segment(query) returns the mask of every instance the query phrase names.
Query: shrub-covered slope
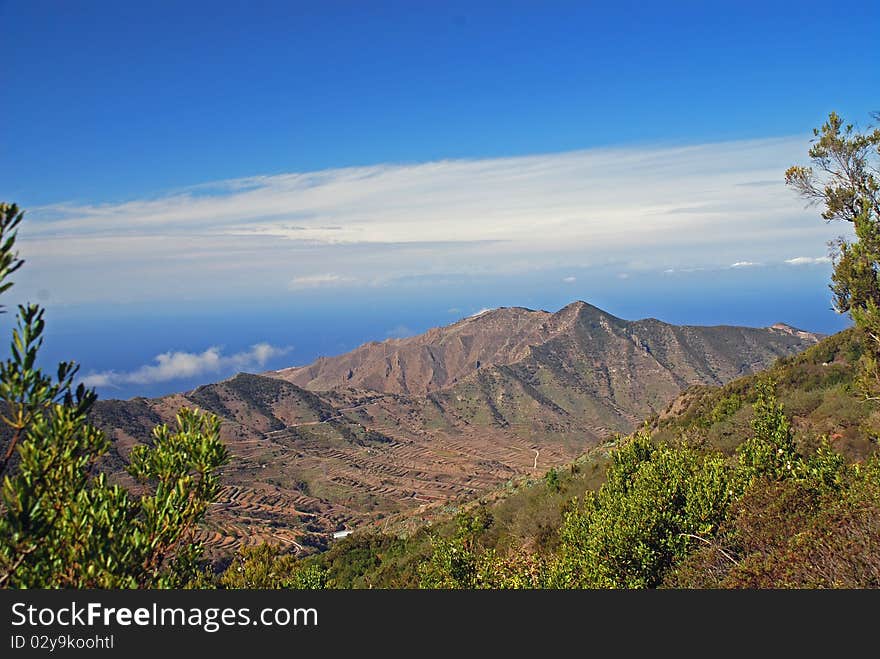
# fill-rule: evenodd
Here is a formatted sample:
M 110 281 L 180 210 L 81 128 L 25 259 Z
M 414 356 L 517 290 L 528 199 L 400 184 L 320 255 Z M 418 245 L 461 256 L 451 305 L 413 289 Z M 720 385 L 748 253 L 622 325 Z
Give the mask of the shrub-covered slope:
M 797 356 L 782 359 L 766 372 L 742 378 L 721 387 L 692 387 L 634 436 L 617 438 L 592 449 L 566 467 L 548 472 L 542 480 L 521 480 L 469 504 L 436 510 L 434 516 L 387 520 L 384 527 L 355 534 L 320 555 L 288 564 L 290 574 L 274 585 L 297 585 L 302 569 L 321 574 L 321 586 L 336 587 L 869 587 L 880 586 L 880 463 L 877 452 L 878 405 L 853 389 L 854 363 L 860 356 L 859 338 L 852 329 L 833 336 Z M 265 554 L 250 561 L 270 561 Z

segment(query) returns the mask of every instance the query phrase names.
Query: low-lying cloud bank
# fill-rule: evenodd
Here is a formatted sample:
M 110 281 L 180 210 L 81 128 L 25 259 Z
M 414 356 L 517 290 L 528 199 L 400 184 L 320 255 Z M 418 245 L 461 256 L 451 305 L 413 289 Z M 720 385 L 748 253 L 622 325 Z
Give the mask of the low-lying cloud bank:
M 219 347 L 211 347 L 200 353 L 176 351 L 156 355 L 154 364 L 144 365 L 132 371 L 127 372 L 107 371 L 88 374 L 81 381 L 88 387 L 110 387 L 133 384 L 142 385 L 164 382 L 206 375 L 214 375 L 254 368 L 262 368 L 270 359 L 287 353 L 290 349 L 276 347 L 266 343 L 259 343 L 252 346 L 250 350 L 229 355 L 224 355 Z

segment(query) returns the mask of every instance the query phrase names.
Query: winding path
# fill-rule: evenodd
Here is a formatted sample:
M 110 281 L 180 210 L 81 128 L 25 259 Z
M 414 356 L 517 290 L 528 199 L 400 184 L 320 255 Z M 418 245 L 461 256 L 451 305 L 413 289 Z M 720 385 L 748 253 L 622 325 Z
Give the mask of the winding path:
M 322 420 L 318 420 L 306 422 L 302 422 L 289 425 L 279 430 L 268 431 L 263 435 L 268 436 L 282 433 L 290 429 L 305 426 L 317 425 L 329 422 L 337 419 L 344 418 L 344 413 L 372 405 L 384 399 L 384 396 L 365 403 L 350 407 L 337 409 L 337 414 Z

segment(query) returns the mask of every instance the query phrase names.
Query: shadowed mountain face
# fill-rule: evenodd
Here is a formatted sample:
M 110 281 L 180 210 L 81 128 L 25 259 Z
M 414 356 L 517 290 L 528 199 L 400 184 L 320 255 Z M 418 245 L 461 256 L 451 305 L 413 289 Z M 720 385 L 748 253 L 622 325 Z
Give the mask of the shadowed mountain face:
M 543 474 L 549 467 L 570 460 L 612 432 L 629 432 L 645 418 L 661 411 L 688 385 L 720 384 L 771 365 L 776 358 L 800 351 L 818 341 L 818 336 L 780 324 L 769 328 L 672 326 L 656 320 L 624 321 L 580 301 L 554 314 L 520 308 L 497 309 L 415 337 L 367 344 L 348 354 L 261 375 L 242 375 L 188 392 L 159 398 L 98 402 L 94 420 L 116 440 L 112 463 L 121 468 L 134 444 L 148 439 L 153 424 L 172 421 L 180 406 L 200 407 L 221 416 L 223 437 L 234 457 L 224 473 L 224 495 L 208 517 L 207 537 L 215 547 L 264 541 L 321 546 L 334 530 L 380 519 L 386 515 L 471 497 L 521 474 Z

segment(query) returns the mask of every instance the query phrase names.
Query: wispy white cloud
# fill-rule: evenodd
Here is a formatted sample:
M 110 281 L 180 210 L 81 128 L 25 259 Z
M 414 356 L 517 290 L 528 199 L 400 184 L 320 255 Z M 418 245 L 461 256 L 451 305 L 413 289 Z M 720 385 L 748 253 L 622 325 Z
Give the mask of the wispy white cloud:
M 675 147 L 627 147 L 496 159 L 440 161 L 418 164 L 390 164 L 246 178 L 206 184 L 159 197 L 116 204 L 63 203 L 31 209 L 20 234 L 22 255 L 31 262 L 18 290 L 48 290 L 53 301 L 66 303 L 156 300 L 171 295 L 197 299 L 302 293 L 318 287 L 448 281 L 452 278 L 520 274 L 542 269 L 582 269 L 587 262 L 596 268 L 657 269 L 722 268 L 746 255 L 762 263 L 780 263 L 791 253 L 812 253 L 847 227 L 826 225 L 792 192 L 777 184 L 787 166 L 803 160 L 808 144 L 802 139 L 782 138 Z
M 331 273 L 325 273 L 321 274 L 305 275 L 295 277 L 288 283 L 288 288 L 293 290 L 345 284 L 353 282 L 353 278 Z
M 828 256 L 812 257 L 800 256 L 784 260 L 787 265 L 805 265 L 830 263 L 832 259 Z
M 749 261 L 742 260 L 744 261 L 738 261 L 731 264 L 729 268 L 739 268 L 756 267 L 762 264 Z
M 492 308 L 484 307 L 474 313 L 470 314 L 469 318 L 474 318 L 485 314 L 490 312 L 494 310 L 494 308 Z
M 566 276 L 561 280 L 565 283 L 573 283 L 577 280 L 575 276 Z
M 281 348 L 265 343 L 259 343 L 252 346 L 250 350 L 229 355 L 224 355 L 219 347 L 211 347 L 200 353 L 177 351 L 171 351 L 157 355 L 153 364 L 144 365 L 132 371 L 127 372 L 107 371 L 92 373 L 84 377 L 82 381 L 87 387 L 111 387 L 129 384 L 136 384 L 140 385 L 164 382 L 210 374 L 215 375 L 245 369 L 263 366 L 271 359 L 289 352 L 289 348 Z

